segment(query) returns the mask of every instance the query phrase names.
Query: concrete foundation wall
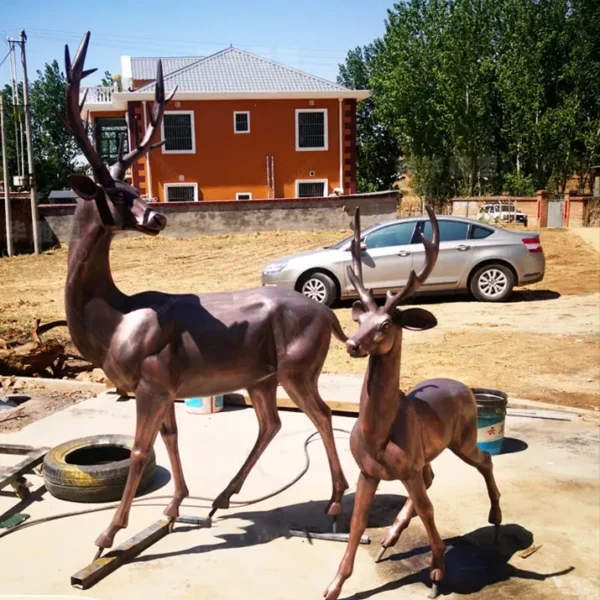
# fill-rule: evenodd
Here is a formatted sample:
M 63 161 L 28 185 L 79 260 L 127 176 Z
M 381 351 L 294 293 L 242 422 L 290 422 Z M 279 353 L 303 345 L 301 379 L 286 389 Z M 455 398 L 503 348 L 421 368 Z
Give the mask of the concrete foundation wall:
M 151 203 L 150 205 L 167 216 L 168 224 L 162 235 L 179 238 L 191 238 L 200 236 L 265 231 L 351 229 L 355 208 L 360 205 L 362 227 L 397 218 L 399 194 L 391 191 L 383 193 L 325 198 L 292 199 L 227 202 Z M 58 243 L 65 243 L 69 240 L 75 205 L 40 205 L 41 232 L 43 243 L 47 246 Z

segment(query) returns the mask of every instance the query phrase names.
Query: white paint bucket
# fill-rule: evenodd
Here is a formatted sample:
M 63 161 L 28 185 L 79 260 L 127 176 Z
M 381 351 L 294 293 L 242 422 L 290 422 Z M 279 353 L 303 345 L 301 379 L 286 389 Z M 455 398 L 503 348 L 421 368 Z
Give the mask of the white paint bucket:
M 220 412 L 223 408 L 224 402 L 224 398 L 221 394 L 217 396 L 185 398 L 184 403 L 186 412 L 193 414 L 210 414 Z

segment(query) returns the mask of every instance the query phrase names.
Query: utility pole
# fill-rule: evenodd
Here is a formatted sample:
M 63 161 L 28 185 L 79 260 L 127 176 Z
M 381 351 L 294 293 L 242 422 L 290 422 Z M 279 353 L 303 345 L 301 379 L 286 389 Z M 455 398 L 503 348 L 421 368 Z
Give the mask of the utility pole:
M 20 108 L 19 109 L 20 102 L 19 97 L 15 47 L 15 41 L 11 38 L 7 38 L 10 54 L 10 63 L 11 79 L 13 102 L 13 115 L 15 131 L 15 145 L 17 160 L 17 175 L 21 177 L 25 176 L 24 155 L 24 144 L 23 129 Z
M 3 96 L 0 94 L 0 132 L 3 161 L 4 194 L 5 202 L 6 239 L 7 253 L 9 257 L 13 255 L 12 224 L 11 213 L 11 205 L 9 189 L 9 183 L 10 179 L 8 165 L 8 159 L 6 146 Z
M 20 33 L 20 39 L 23 79 L 23 99 L 25 114 L 26 138 L 28 158 L 28 171 L 31 200 L 32 225 L 34 241 L 34 250 L 36 254 L 40 254 L 41 250 L 40 244 L 38 212 L 36 193 L 36 187 L 35 172 L 33 156 L 31 126 L 31 111 L 29 101 L 27 70 L 25 45 L 27 39 L 24 29 Z

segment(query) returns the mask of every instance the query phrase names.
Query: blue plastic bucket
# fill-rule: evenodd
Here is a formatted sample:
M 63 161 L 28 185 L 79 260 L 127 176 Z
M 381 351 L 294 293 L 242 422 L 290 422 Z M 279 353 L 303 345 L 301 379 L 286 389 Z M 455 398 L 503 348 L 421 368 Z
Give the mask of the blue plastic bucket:
M 480 449 L 494 455 L 501 454 L 504 439 L 505 429 L 506 410 L 508 398 L 505 393 L 500 391 L 482 388 L 471 388 L 476 398 L 478 427 L 477 444 Z

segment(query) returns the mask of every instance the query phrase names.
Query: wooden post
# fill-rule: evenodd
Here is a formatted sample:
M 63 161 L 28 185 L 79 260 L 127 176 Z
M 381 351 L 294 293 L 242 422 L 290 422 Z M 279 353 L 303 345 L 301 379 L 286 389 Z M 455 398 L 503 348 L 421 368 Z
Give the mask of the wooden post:
M 563 215 L 563 227 L 569 227 L 570 211 L 571 196 L 571 192 L 567 191 L 564 196 Z
M 11 204 L 9 188 L 10 175 L 9 173 L 7 149 L 6 147 L 3 97 L 0 94 L 0 132 L 3 161 L 4 194 L 5 202 L 6 239 L 7 249 L 7 253 L 9 257 L 13 255 L 12 224 L 11 211 Z

